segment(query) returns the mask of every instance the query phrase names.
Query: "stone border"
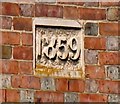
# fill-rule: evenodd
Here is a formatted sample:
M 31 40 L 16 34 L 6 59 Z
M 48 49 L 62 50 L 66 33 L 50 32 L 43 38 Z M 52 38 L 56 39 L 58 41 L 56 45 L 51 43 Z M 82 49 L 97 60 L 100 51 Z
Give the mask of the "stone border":
M 81 30 L 80 34 L 81 33 L 82 34 L 81 39 L 81 50 L 82 48 L 81 53 L 81 66 L 82 64 L 81 68 L 82 66 L 83 76 L 84 74 L 84 39 L 83 41 L 84 38 L 83 29 L 81 24 L 83 23 L 80 23 L 80 20 L 79 22 L 74 20 L 63 19 L 59 18 L 49 18 L 45 17 L 47 18 L 43 17 L 37 17 L 33 19 L 33 69 L 35 69 L 35 64 L 36 54 L 35 49 L 36 51 L 36 32 L 35 34 L 36 31 L 35 30 L 36 26 L 54 26 L 55 27 L 56 26 L 61 27 L 76 28 L 80 28 Z

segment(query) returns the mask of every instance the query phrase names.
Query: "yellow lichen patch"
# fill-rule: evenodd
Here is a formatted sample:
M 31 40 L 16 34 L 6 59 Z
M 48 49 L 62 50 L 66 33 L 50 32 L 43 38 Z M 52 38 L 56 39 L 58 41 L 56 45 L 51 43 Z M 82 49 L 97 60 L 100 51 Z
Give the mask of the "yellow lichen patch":
M 49 67 L 42 65 L 36 65 L 35 73 L 36 72 L 38 74 L 44 74 L 49 75 L 53 74 L 58 71 L 62 70 L 63 69 L 52 68 L 54 67 Z
M 80 78 L 84 78 L 85 77 L 82 69 L 77 69 L 79 70 L 79 75 L 82 77 Z

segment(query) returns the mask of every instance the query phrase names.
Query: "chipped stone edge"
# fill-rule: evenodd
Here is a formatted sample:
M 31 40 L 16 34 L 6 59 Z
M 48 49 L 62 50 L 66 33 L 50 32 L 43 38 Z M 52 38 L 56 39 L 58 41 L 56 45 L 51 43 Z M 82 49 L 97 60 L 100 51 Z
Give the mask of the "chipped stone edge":
M 35 66 L 36 52 L 35 53 L 36 47 L 35 49 L 36 45 L 35 47 L 36 39 L 36 32 L 35 34 L 36 31 L 35 30 L 36 26 L 55 26 L 73 28 L 79 28 L 82 30 L 80 32 L 82 36 L 81 37 L 81 50 L 82 48 L 81 55 L 81 65 L 83 73 L 83 75 L 79 78 L 84 78 L 84 74 L 85 76 L 84 72 L 85 68 L 84 70 L 84 51 L 83 53 L 84 49 L 84 43 L 83 39 L 84 39 L 83 29 L 82 22 L 81 24 L 79 20 L 79 22 L 76 20 L 63 19 L 59 18 L 55 18 L 41 17 L 37 17 L 33 19 L 33 27 L 32 25 L 33 29 L 33 64 L 34 76 L 35 74 Z
M 41 18 L 35 18 L 34 21 L 34 25 L 48 26 L 54 26 L 67 27 L 71 27 L 75 28 L 73 27 L 77 28 L 81 28 L 82 27 L 77 21 L 73 20 L 64 19 L 58 18 L 49 18 L 45 17 L 47 18 L 43 17 L 39 17 Z

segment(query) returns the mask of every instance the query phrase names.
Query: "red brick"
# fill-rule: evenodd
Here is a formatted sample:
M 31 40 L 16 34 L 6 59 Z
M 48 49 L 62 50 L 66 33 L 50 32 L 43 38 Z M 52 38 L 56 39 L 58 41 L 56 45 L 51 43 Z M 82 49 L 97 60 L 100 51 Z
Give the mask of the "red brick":
M 75 0 L 57 0 L 57 3 L 60 4 L 75 5 L 82 6 L 84 5 L 84 2 L 83 1 L 79 2 L 78 1 L 78 0 L 73 1 Z
M 57 92 L 53 92 L 52 94 L 51 92 L 52 99 L 53 97 L 53 102 L 64 102 L 64 94 L 62 93 Z
M 2 32 L 2 44 L 8 44 L 15 45 L 19 45 L 20 43 L 20 34 L 15 32 Z
M 33 41 L 33 37 L 32 34 L 24 33 L 22 35 L 22 44 L 25 45 L 32 45 Z
M 12 25 L 12 18 L 10 17 L 2 17 L 4 16 L 0 17 L 0 28 L 3 29 L 11 29 Z
M 13 50 L 13 58 L 16 59 L 30 60 L 34 59 L 33 58 L 33 48 L 31 47 L 14 47 Z
M 110 93 L 114 93 L 116 94 L 120 93 L 119 90 L 119 86 L 120 82 L 116 81 L 104 80 L 100 80 L 99 83 L 99 91 L 102 93 L 108 93 L 106 94 Z
M 109 36 L 111 35 L 116 36 L 120 34 L 118 34 L 120 31 L 118 28 L 118 23 L 100 23 L 99 26 L 100 35 Z
M 1 12 L 2 10 L 2 15 L 6 15 L 15 16 L 19 16 L 20 12 L 18 4 L 12 3 L 2 3 L 2 7 L 1 10 L 2 8 Z
M 21 88 L 22 85 L 21 84 L 22 84 L 22 76 L 19 76 L 19 75 L 14 75 L 14 76 L 13 75 L 11 80 L 11 84 L 13 88 Z M 28 81 L 27 82 L 25 82 L 25 84 L 28 83 Z M 27 87 L 24 87 L 27 88 Z M 25 79 L 24 79 L 25 80 Z M 25 86 L 25 85 L 24 86 Z M 26 85 L 27 86 L 27 85 Z
M 96 38 L 90 37 L 86 37 L 84 41 L 85 43 L 85 48 L 88 49 L 98 49 L 98 50 L 102 49 L 106 49 L 106 39 L 104 38 Z
M 56 79 L 56 90 L 59 91 L 68 91 L 68 80 L 67 79 L 59 78 L 61 79 Z M 64 86 L 63 87 L 63 85 L 64 85 Z
M 10 61 L 6 60 L 2 60 L 2 73 L 7 74 L 18 74 L 18 70 L 19 70 L 18 66 L 18 62 L 17 61 L 13 61 L 9 60 Z
M 63 102 L 64 93 L 63 95 L 63 93 L 53 92 L 45 92 L 37 91 L 35 94 L 35 101 L 38 102 Z
M 4 89 L 0 89 L 0 102 L 5 102 L 5 90 Z
M 30 18 L 14 18 L 13 21 L 13 25 L 15 30 L 22 30 L 31 31 L 32 29 L 32 19 Z
M 109 6 L 107 7 L 112 6 L 119 6 L 119 2 L 112 2 L 113 1 L 111 0 L 111 2 L 110 1 L 108 2 L 100 2 L 100 5 L 103 6 Z
M 20 100 L 20 92 L 17 90 L 6 90 L 6 102 L 19 102 Z
M 100 52 L 98 56 L 99 62 L 101 65 L 111 65 L 120 64 L 119 57 L 120 56 L 120 52 Z
M 16 76 L 12 76 L 12 87 L 15 88 L 25 88 L 36 89 L 40 89 L 40 79 L 36 77 L 32 76 L 24 76 L 14 75 Z
M 85 73 L 87 78 L 98 79 L 105 78 L 105 68 L 102 66 L 97 66 L 87 65 L 85 68 Z
M 80 101 L 83 102 L 107 102 L 107 95 L 97 94 L 80 94 Z
M 60 18 L 63 17 L 63 7 L 62 6 L 52 5 L 36 4 L 35 7 L 35 16 L 40 17 L 56 17 Z
M 32 74 L 32 69 L 33 71 L 32 66 L 33 66 L 32 62 L 26 62 L 22 61 L 20 62 L 19 63 L 19 73 L 22 74 Z
M 79 18 L 85 20 L 102 20 L 106 19 L 106 10 L 104 9 L 98 9 L 84 8 L 78 8 Z
M 82 80 L 76 80 L 78 79 L 74 80 L 69 80 L 69 91 L 76 92 L 84 92 L 85 84 L 86 83 Z
M 63 17 L 69 19 L 78 19 L 78 12 L 77 7 L 75 7 L 65 6 L 63 9 Z

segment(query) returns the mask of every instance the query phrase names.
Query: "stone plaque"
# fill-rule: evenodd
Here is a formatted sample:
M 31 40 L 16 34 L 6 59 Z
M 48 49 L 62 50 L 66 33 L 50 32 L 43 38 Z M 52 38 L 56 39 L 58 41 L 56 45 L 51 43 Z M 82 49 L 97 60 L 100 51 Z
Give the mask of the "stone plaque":
M 44 76 L 61 77 L 75 78 L 79 78 L 83 77 L 83 55 L 82 47 L 83 47 L 82 41 L 83 41 L 81 29 L 81 27 L 79 26 L 74 27 L 70 26 L 70 21 L 70 20 L 65 23 L 69 24 L 69 25 L 63 25 L 63 27 L 61 23 L 60 27 L 57 23 L 57 26 L 49 25 L 43 25 L 45 26 L 39 25 L 35 26 L 35 49 L 34 47 L 35 53 L 35 74 L 40 76 Z M 55 24 L 55 21 L 54 22 Z

